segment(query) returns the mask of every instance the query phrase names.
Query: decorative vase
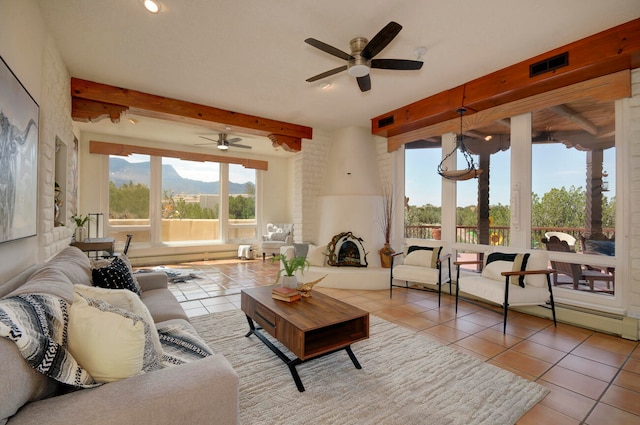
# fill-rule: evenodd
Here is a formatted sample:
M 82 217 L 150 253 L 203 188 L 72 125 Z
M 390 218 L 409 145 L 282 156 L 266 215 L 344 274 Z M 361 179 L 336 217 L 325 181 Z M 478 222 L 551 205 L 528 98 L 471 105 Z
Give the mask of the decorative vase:
M 392 256 L 395 252 L 388 243 L 384 243 L 386 244 L 378 251 L 380 256 L 381 266 L 384 268 L 390 268 L 392 259 L 391 258 Z
M 87 237 L 87 229 L 84 227 L 77 227 L 75 230 L 75 241 L 78 242 L 83 242 Z
M 297 279 L 295 275 L 293 276 L 286 276 L 286 275 L 281 277 L 281 285 L 284 287 L 295 289 L 297 288 Z

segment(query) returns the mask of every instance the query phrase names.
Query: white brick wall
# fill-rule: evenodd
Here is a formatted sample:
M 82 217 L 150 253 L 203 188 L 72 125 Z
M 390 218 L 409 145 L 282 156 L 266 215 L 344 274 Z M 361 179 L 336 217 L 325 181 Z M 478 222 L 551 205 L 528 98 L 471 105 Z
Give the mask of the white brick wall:
M 74 137 L 71 116 L 70 76 L 52 38 L 48 36 L 43 53 L 42 88 L 42 96 L 40 104 L 39 155 L 39 198 L 38 202 L 39 210 L 39 225 L 38 234 L 39 258 L 46 259 L 58 252 L 70 243 L 72 228 L 68 222 L 65 227 L 54 227 L 55 144 L 57 138 L 68 146 L 67 152 L 69 156 L 67 163 L 72 165 L 73 143 Z M 65 203 L 63 207 L 70 211 L 76 207 Z M 70 187 L 73 176 L 69 175 L 67 179 Z M 68 193 L 66 198 L 71 199 Z M 66 171 L 71 174 L 71 169 Z
M 625 121 L 622 125 L 625 129 L 625 137 L 630 145 L 625 163 L 629 168 L 629 197 L 626 201 L 629 209 L 628 221 L 629 227 L 627 232 L 630 236 L 629 249 L 624 255 L 628 255 L 624 262 L 629 264 L 630 269 L 628 290 L 625 292 L 626 298 L 625 302 L 628 309 L 637 318 L 640 313 L 640 68 L 632 71 L 632 98 L 624 103 L 623 114 Z

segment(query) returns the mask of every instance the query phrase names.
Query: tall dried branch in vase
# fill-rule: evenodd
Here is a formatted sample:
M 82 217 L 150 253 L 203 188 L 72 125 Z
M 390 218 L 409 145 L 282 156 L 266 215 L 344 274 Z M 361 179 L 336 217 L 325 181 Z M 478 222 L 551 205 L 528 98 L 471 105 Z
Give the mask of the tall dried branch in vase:
M 381 266 L 384 268 L 391 268 L 392 255 L 396 252 L 390 247 L 390 240 L 393 214 L 394 202 L 393 195 L 394 197 L 393 186 L 389 183 L 382 186 L 382 214 L 379 222 L 384 236 L 384 246 L 378 251 L 380 256 Z

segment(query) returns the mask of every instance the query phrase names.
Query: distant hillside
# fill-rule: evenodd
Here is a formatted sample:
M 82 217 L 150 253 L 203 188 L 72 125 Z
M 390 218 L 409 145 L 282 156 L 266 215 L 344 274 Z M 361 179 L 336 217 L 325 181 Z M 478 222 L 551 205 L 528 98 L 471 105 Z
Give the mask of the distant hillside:
M 162 179 L 163 187 L 175 193 L 196 194 L 215 194 L 219 193 L 219 182 L 206 182 L 184 178 L 178 174 L 172 165 L 162 165 Z M 149 186 L 149 162 L 131 163 L 121 158 L 112 158 L 110 160 L 110 178 L 118 187 L 131 181 L 135 184 L 139 183 Z M 241 194 L 245 193 L 245 187 L 246 183 L 237 183 L 229 182 L 229 194 Z

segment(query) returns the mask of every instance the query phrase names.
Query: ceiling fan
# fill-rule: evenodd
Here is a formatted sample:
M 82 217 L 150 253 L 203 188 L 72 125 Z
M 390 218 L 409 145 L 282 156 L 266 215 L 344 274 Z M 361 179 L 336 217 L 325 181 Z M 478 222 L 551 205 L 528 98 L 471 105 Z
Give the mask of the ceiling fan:
M 369 73 L 371 68 L 395 70 L 419 70 L 424 65 L 422 61 L 395 59 L 373 59 L 379 53 L 395 38 L 402 28 L 400 24 L 392 21 L 376 34 L 370 42 L 365 37 L 356 37 L 350 41 L 351 55 L 345 52 L 313 38 L 305 39 L 306 43 L 323 51 L 346 61 L 346 65 L 322 73 L 305 80 L 310 83 L 346 70 L 352 76 L 356 77 L 360 90 L 364 92 L 371 89 L 371 82 Z
M 243 139 L 236 137 L 228 140 L 228 135 L 225 133 L 220 133 L 217 140 L 204 136 L 198 136 L 204 139 L 209 140 L 216 143 L 219 150 L 225 151 L 229 149 L 230 147 L 248 149 L 252 149 L 252 146 L 237 144 Z M 206 145 L 212 143 L 200 143 L 196 145 Z

